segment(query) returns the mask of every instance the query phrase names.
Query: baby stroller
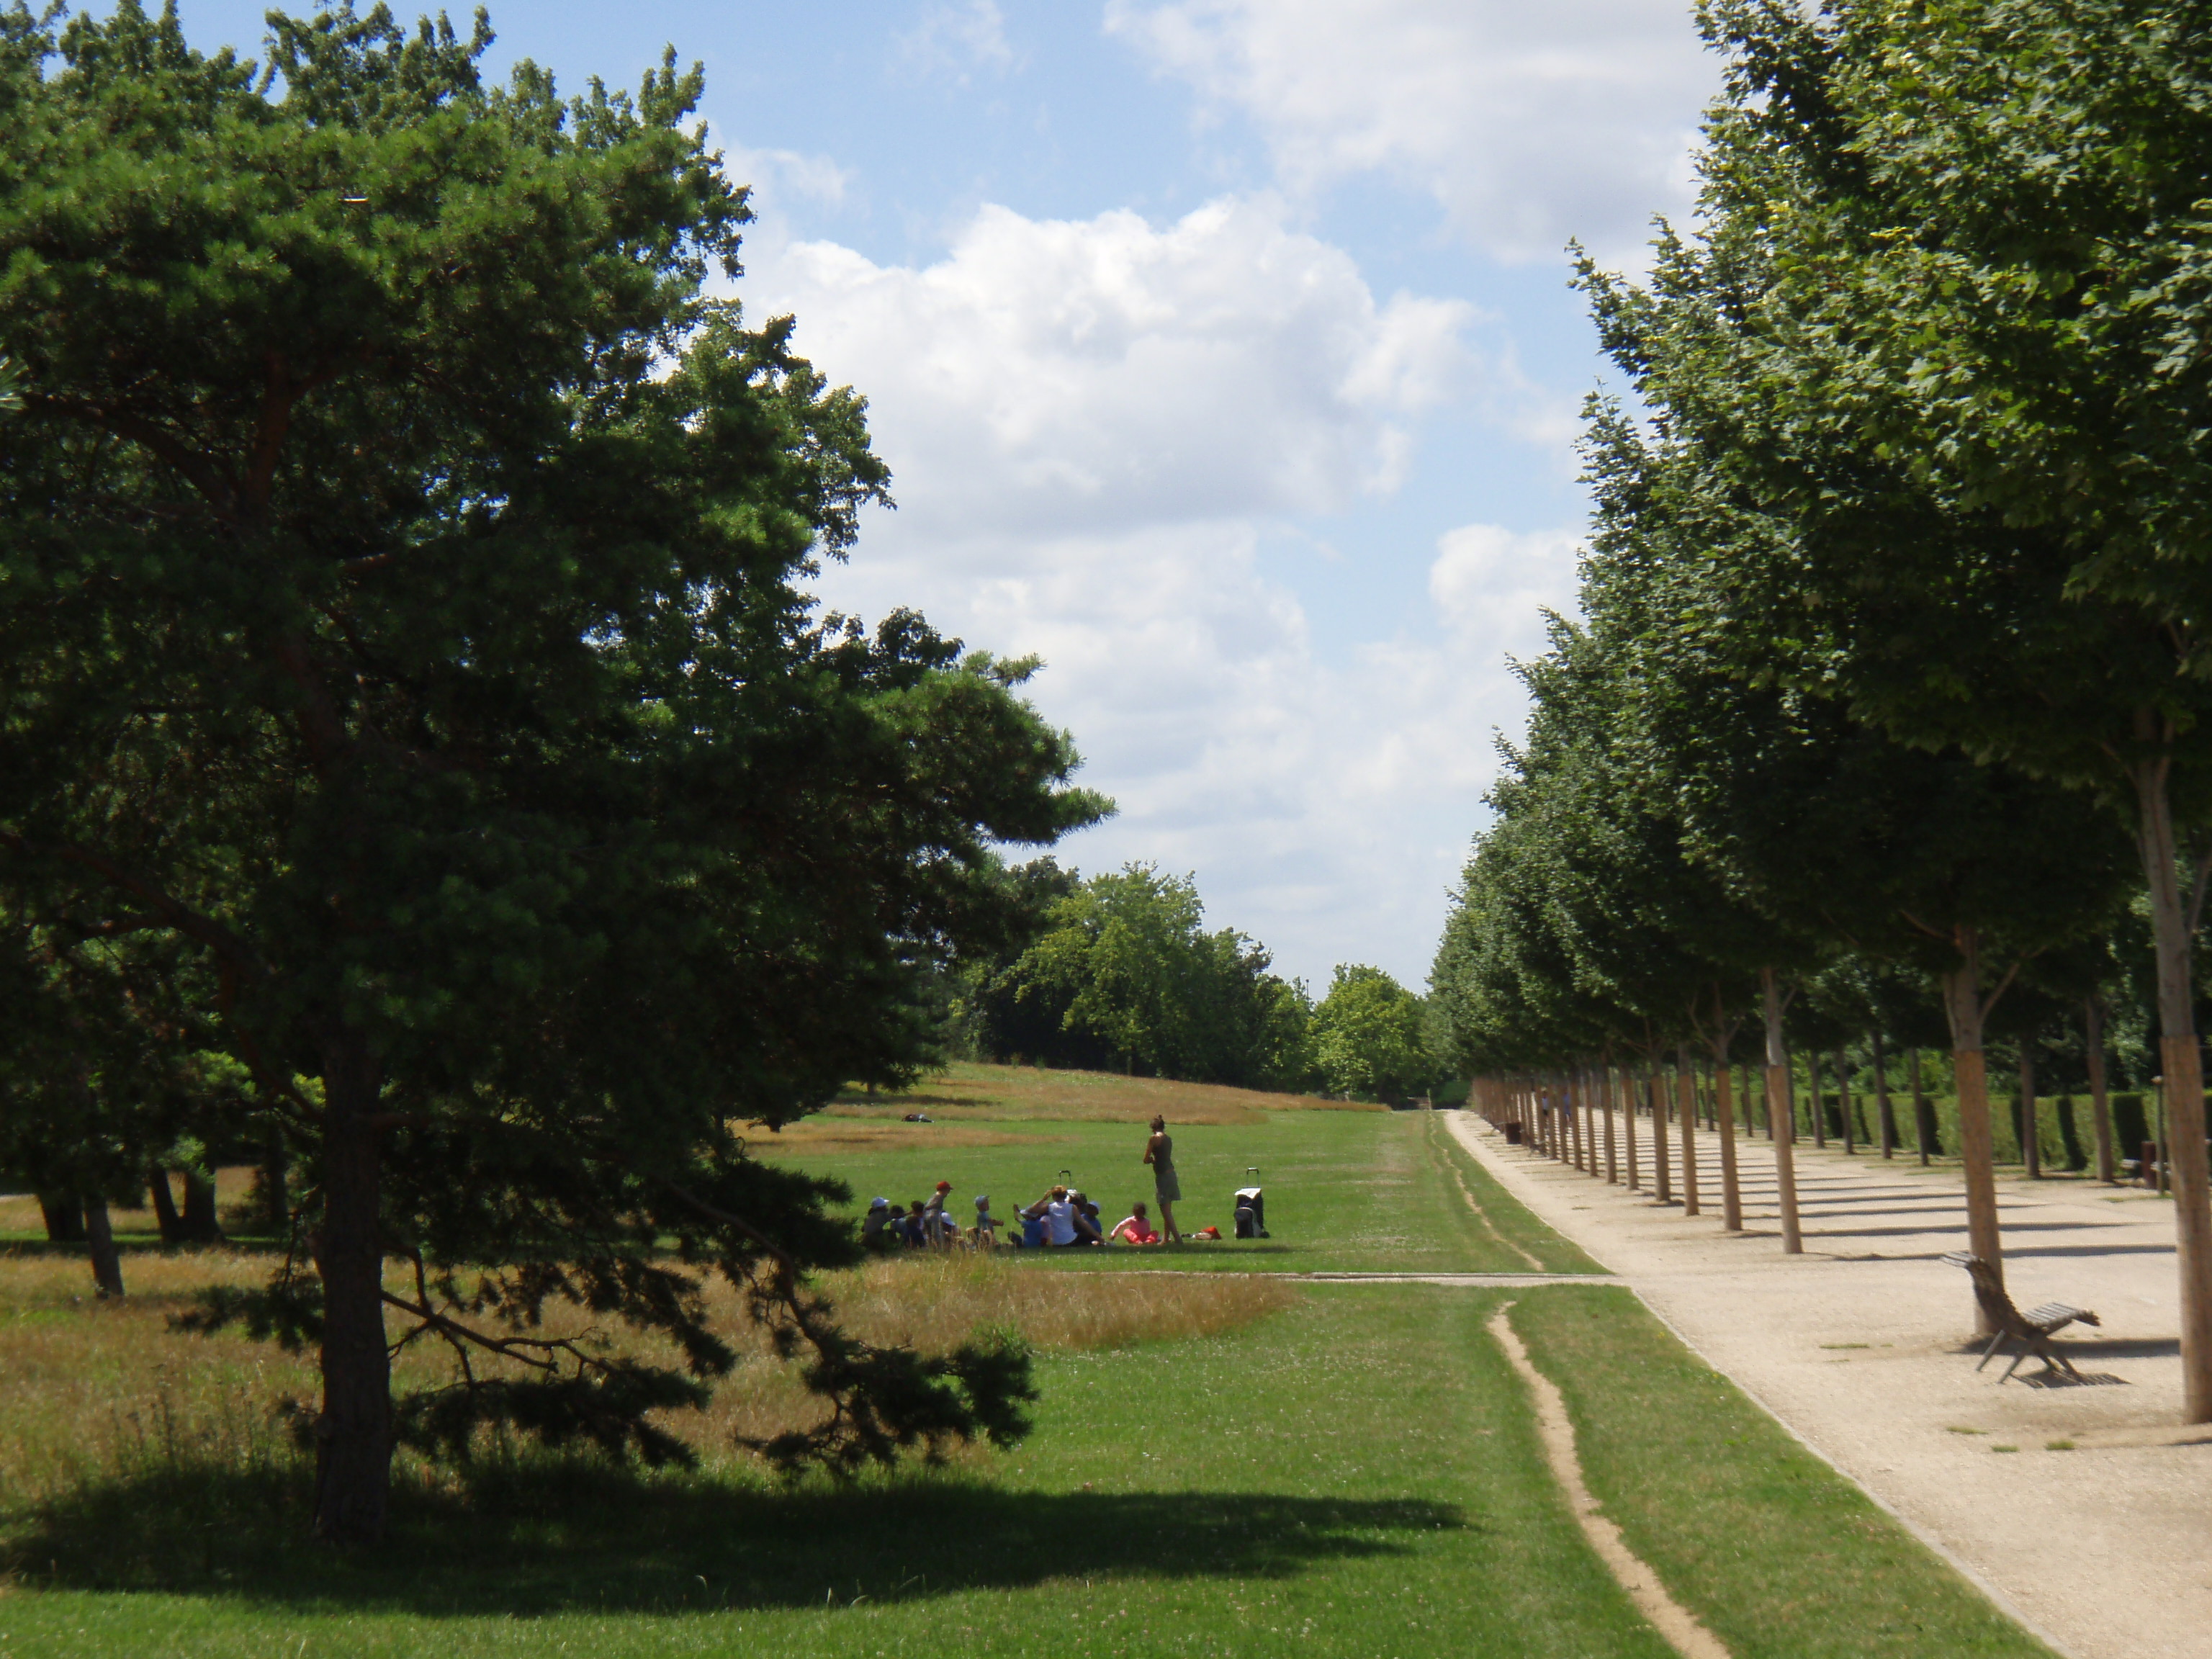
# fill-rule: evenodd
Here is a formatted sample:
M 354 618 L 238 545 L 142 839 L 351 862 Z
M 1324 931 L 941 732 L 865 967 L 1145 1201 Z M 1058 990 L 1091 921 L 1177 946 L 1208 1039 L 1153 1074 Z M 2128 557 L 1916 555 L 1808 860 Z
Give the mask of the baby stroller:
M 1263 1188 L 1255 1184 L 1237 1188 L 1234 1201 L 1234 1236 L 1238 1239 L 1265 1238 L 1270 1237 L 1265 1226 Z M 1258 1173 L 1255 1170 L 1248 1170 L 1248 1176 Z

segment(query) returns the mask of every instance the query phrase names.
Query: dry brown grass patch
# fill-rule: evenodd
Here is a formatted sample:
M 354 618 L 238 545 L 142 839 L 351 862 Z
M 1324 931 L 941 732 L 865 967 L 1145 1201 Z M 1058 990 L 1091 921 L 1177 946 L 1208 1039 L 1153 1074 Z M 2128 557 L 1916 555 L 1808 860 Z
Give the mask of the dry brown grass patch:
M 273 1266 L 268 1255 L 214 1250 L 125 1257 L 130 1297 L 113 1305 L 94 1300 L 82 1257 L 0 1252 L 0 1510 L 16 1508 L 146 1462 L 204 1462 L 238 1469 L 291 1459 L 286 1401 L 312 1406 L 319 1390 L 312 1354 L 289 1355 L 234 1333 L 188 1336 L 169 1331 L 167 1321 L 209 1285 L 259 1285 Z M 1015 1329 L 1041 1351 L 1098 1350 L 1227 1331 L 1292 1305 L 1302 1293 L 1291 1284 L 1239 1275 L 1059 1273 L 988 1255 L 952 1252 L 876 1261 L 821 1281 L 849 1330 L 870 1341 L 942 1352 L 991 1328 Z M 743 1316 L 737 1295 L 718 1283 L 708 1296 L 717 1327 L 746 1358 L 703 1413 L 672 1414 L 667 1424 L 713 1462 L 729 1460 L 737 1432 L 761 1437 L 814 1421 L 819 1411 Z M 444 1380 L 443 1354 L 420 1344 L 400 1358 L 397 1379 L 404 1388 Z M 616 1328 L 605 1333 L 615 1348 L 668 1361 L 663 1346 Z
M 828 1115 L 896 1119 L 911 1109 L 983 1117 L 1144 1122 L 1155 1114 L 1166 1115 L 1172 1124 L 1243 1125 L 1257 1122 L 1265 1110 L 1310 1109 L 1370 1112 L 1388 1109 L 1379 1105 L 1107 1073 L 957 1062 L 905 1095 L 847 1096 L 829 1109 Z

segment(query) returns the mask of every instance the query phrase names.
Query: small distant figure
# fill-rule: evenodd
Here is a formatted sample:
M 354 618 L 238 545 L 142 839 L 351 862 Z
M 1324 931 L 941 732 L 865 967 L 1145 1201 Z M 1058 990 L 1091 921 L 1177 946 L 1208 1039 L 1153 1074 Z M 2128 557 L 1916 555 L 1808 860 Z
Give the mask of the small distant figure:
M 929 1243 L 929 1226 L 923 1200 L 910 1201 L 909 1211 L 902 1223 L 902 1234 L 908 1246 L 921 1248 Z
M 1155 1115 L 1151 1123 L 1152 1133 L 1140 1161 L 1154 1169 L 1157 1199 L 1162 1213 L 1162 1224 L 1168 1243 L 1182 1242 L 1173 1213 L 1172 1204 L 1182 1198 L 1172 1158 L 1172 1140 L 1167 1133 L 1164 1115 Z
M 904 1115 L 902 1121 L 910 1123 L 929 1123 L 934 1121 L 926 1113 L 918 1111 Z
M 887 1250 L 898 1240 L 894 1221 L 894 1212 L 887 1197 L 877 1196 L 872 1200 L 861 1226 L 861 1241 L 865 1248 L 880 1252 Z
M 951 1194 L 951 1182 L 940 1180 L 925 1204 L 924 1212 L 927 1234 L 931 1243 L 937 1243 L 945 1226 L 944 1207 Z
M 1114 1241 L 1136 1245 L 1148 1245 L 1161 1243 L 1160 1235 L 1149 1220 L 1146 1203 L 1139 1201 L 1133 1204 L 1132 1213 L 1116 1224 L 1110 1236 Z

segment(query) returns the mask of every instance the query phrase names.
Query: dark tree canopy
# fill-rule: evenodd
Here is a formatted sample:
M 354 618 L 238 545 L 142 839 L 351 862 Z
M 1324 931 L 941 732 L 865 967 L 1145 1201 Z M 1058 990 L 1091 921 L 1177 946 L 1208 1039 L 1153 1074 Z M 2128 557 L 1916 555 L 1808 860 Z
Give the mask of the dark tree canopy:
M 952 1435 L 1018 1433 L 1019 1357 L 978 1350 L 932 1363 L 844 1339 L 802 1276 L 854 1249 L 821 1208 L 835 1188 L 747 1157 L 740 1130 L 811 1111 L 846 1080 L 902 1081 L 927 1051 L 928 976 L 1006 928 L 1013 898 L 994 845 L 1048 842 L 1106 809 L 1066 781 L 1076 756 L 1017 694 L 1030 665 L 969 654 L 903 612 L 870 630 L 812 613 L 804 585 L 886 488 L 857 398 L 794 356 L 790 319 L 753 326 L 708 283 L 735 276 L 746 204 L 690 119 L 701 81 L 668 59 L 637 90 L 564 99 L 533 64 L 489 88 L 475 67 L 491 36 L 339 8 L 272 20 L 265 68 L 189 47 L 174 17 L 124 3 L 55 32 L 19 4 L 0 17 L 0 353 L 21 370 L 21 408 L 0 422 L 0 890 L 11 973 L 87 998 L 139 952 L 204 1027 L 177 1036 L 230 1055 L 251 1079 L 238 1109 L 279 1126 L 306 1176 L 294 1218 L 305 1265 L 234 1314 L 321 1348 L 318 1527 L 335 1537 L 378 1532 L 394 1432 L 460 1451 L 485 1419 L 662 1459 L 682 1452 L 644 1413 L 691 1400 L 732 1358 L 706 1321 L 701 1275 L 726 1273 L 798 1353 L 831 1416 L 770 1454 L 843 1466 Z M 567 1337 L 567 1307 L 665 1333 L 684 1358 L 673 1371 L 608 1357 Z M 458 1361 L 451 1388 L 392 1407 L 387 1344 L 447 1341 Z M 138 1016 L 110 994 L 98 1018 L 119 1030 Z

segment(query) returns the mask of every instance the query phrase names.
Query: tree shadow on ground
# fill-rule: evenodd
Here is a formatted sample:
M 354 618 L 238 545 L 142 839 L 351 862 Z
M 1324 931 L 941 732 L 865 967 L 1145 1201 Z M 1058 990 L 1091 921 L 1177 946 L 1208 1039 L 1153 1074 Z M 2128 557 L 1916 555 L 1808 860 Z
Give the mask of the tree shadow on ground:
M 173 1469 L 93 1486 L 18 1518 L 0 1564 L 27 1587 L 217 1595 L 273 1605 L 453 1615 L 536 1616 L 566 1611 L 678 1612 L 884 1602 L 978 1589 L 1020 1589 L 1054 1579 L 1129 1574 L 1179 1578 L 1289 1577 L 1321 1560 L 1406 1555 L 1416 1534 L 1471 1526 L 1458 1505 L 1426 1500 L 1307 1498 L 1268 1493 L 1007 1492 L 959 1480 L 915 1478 L 845 1490 L 781 1492 L 712 1476 L 652 1477 L 599 1465 L 558 1463 L 482 1470 L 464 1491 L 396 1490 L 390 1538 L 377 1547 L 337 1550 L 307 1539 L 307 1484 L 297 1474 Z

